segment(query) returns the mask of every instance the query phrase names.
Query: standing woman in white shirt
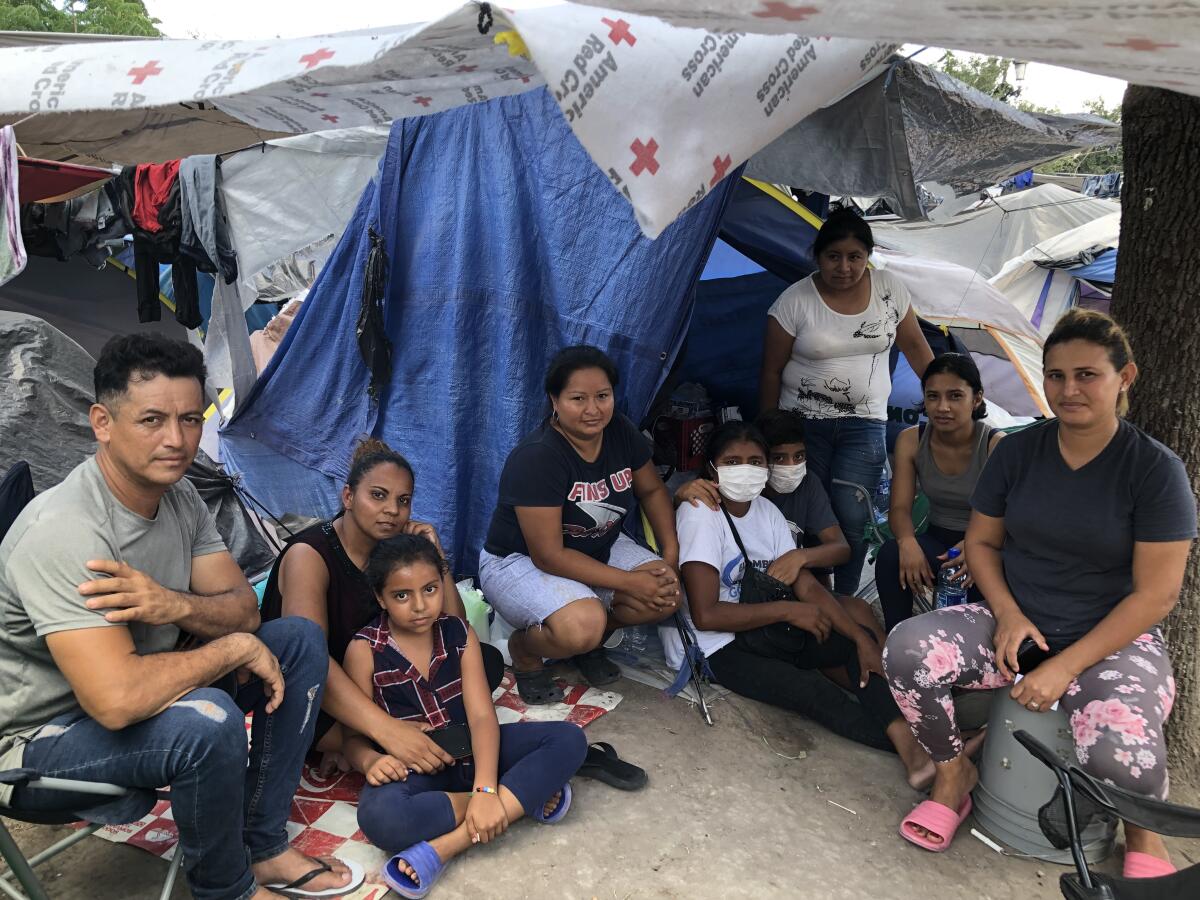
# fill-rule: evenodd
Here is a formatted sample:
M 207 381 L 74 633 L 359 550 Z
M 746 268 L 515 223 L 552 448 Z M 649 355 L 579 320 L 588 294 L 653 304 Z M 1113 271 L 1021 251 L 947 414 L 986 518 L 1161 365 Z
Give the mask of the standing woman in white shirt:
M 785 290 L 768 312 L 760 388 L 760 409 L 790 408 L 804 415 L 809 468 L 823 484 L 851 548 L 851 559 L 835 569 L 835 591 L 852 595 L 857 589 L 865 555 L 864 530 L 870 510 L 843 481 L 861 485 L 874 496 L 886 461 L 885 429 L 891 385 L 889 355 L 895 342 L 919 378 L 933 356 L 918 323 L 907 288 L 890 273 L 867 268 L 874 241 L 869 225 L 853 212 L 842 209 L 831 214 L 818 233 L 812 249 L 819 271 Z

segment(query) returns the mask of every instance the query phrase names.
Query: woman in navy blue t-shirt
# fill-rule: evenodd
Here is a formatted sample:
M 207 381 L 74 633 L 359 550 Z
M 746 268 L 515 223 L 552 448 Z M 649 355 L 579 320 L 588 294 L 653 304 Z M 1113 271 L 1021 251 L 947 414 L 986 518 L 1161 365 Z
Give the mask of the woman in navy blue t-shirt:
M 1010 436 L 996 446 L 976 484 L 966 542 L 972 573 L 986 602 L 942 609 L 900 623 L 887 639 L 884 664 L 895 699 L 938 769 L 932 795 L 903 820 L 901 836 L 929 850 L 945 850 L 969 808 L 978 772 L 965 754 L 955 721 L 950 689 L 1011 687 L 1011 697 L 1033 712 L 1046 712 L 1060 703 L 1068 715 L 1079 765 L 1094 777 L 1142 795 L 1165 799 L 1168 781 L 1163 729 L 1174 699 L 1174 677 L 1159 625 L 1177 602 L 1192 539 L 1196 536 L 1196 503 L 1186 471 L 1176 454 L 1123 419 L 1127 391 L 1138 373 L 1126 337 L 1113 321 L 1099 312 L 1074 309 L 1057 323 L 1044 347 L 1044 391 L 1056 417 Z M 1174 871 L 1160 836 L 1126 822 L 1125 877 L 1152 877 Z
M 619 671 L 600 647 L 606 634 L 620 626 L 657 623 L 673 613 L 679 600 L 678 545 L 671 499 L 653 466 L 649 443 L 629 420 L 615 411 L 616 367 L 606 354 L 591 346 L 577 346 L 564 349 L 551 362 L 544 385 L 553 411 L 545 423 L 519 443 L 509 456 L 501 476 L 498 501 L 480 559 L 479 576 L 484 593 L 503 618 L 517 629 L 508 642 L 519 692 L 525 703 L 554 703 L 563 696 L 542 665 L 545 658 L 575 658 L 582 674 L 594 686 L 617 680 Z M 622 534 L 622 524 L 636 500 L 646 514 L 662 551 L 661 559 Z

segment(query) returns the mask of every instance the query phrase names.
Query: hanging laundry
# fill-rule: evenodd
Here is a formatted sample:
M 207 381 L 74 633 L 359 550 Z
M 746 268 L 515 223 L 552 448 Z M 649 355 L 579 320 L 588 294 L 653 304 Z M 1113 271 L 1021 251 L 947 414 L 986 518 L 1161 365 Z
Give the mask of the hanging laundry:
M 179 171 L 182 212 L 181 252 L 193 259 L 200 271 L 212 273 L 219 272 L 227 284 L 232 284 L 237 278 L 237 261 L 230 237 L 222 196 L 219 190 L 220 180 L 220 159 L 215 155 L 198 155 L 182 160 Z
M 22 272 L 27 261 L 20 224 L 17 150 L 13 129 L 5 125 L 0 131 L 0 285 L 4 284 Z
M 158 263 L 171 264 L 176 319 L 188 329 L 197 328 L 202 322 L 194 260 L 180 253 L 182 218 L 178 173 L 179 160 L 172 163 L 128 166 L 114 179 L 118 201 L 122 211 L 133 224 L 134 258 L 139 322 L 160 321 Z M 157 229 L 145 228 L 151 214 Z
M 157 232 L 163 227 L 159 220 L 159 211 L 167 202 L 173 191 L 177 190 L 177 183 L 180 161 L 174 160 L 163 164 L 143 164 L 137 166 L 134 182 L 134 203 L 132 219 L 136 226 L 152 233 Z

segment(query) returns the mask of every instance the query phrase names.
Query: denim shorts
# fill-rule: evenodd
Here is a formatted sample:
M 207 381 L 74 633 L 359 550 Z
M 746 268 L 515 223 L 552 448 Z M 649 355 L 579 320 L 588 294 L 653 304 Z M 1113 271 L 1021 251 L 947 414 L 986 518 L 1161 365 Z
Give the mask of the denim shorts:
M 502 558 L 483 550 L 480 555 L 479 572 L 480 586 L 488 602 L 513 628 L 520 629 L 541 624 L 554 613 L 577 599 L 596 597 L 610 610 L 613 602 L 613 590 L 588 586 L 573 580 L 540 571 L 528 555 L 514 553 Z M 625 571 L 630 571 L 646 563 L 660 561 L 659 557 L 621 533 L 611 549 L 607 565 Z

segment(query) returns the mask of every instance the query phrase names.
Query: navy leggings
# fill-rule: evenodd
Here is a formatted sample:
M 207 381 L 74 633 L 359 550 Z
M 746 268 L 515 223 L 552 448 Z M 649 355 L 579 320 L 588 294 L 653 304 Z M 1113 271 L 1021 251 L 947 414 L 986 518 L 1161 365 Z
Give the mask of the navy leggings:
M 911 591 L 900 586 L 900 560 L 897 540 L 893 539 L 884 543 L 878 553 L 875 570 L 875 578 L 885 622 L 885 631 L 889 634 L 896 625 L 912 616 L 914 612 L 914 601 Z M 915 536 L 924 554 L 936 581 L 942 562 L 936 558 L 964 539 L 965 533 L 930 525 L 925 533 Z M 968 590 L 968 603 L 983 603 L 983 598 L 977 587 L 973 586 Z
M 358 824 L 364 835 L 374 844 L 388 853 L 394 853 L 453 831 L 457 825 L 453 808 L 447 793 L 472 792 L 475 770 L 468 759 L 431 775 L 411 773 L 405 781 L 364 787 L 358 807 Z M 527 815 L 539 809 L 576 774 L 586 755 L 587 740 L 581 727 L 569 722 L 522 722 L 500 726 L 499 781 L 517 798 Z

